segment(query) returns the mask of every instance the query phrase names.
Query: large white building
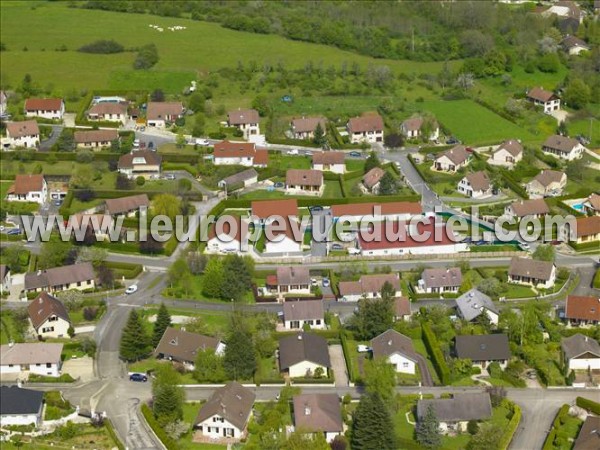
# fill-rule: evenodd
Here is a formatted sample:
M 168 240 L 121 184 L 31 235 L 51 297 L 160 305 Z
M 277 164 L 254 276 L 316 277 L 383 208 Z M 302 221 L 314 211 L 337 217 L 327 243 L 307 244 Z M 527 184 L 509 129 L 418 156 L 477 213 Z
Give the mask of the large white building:
M 0 374 L 6 375 L 11 373 L 19 378 L 25 378 L 30 374 L 35 374 L 44 376 L 55 377 L 59 377 L 62 364 L 61 354 L 64 345 L 60 343 L 10 343 L 5 345 L 0 346 Z
M 38 125 L 35 120 L 26 120 L 28 121 L 6 123 L 7 140 L 4 146 L 10 148 L 16 148 L 20 147 L 29 148 L 35 148 L 39 145 L 40 139 L 40 133 Z
M 32 202 L 42 204 L 46 202 L 48 195 L 48 188 L 47 183 L 42 174 L 28 175 L 30 174 L 20 174 L 16 175 L 14 184 L 8 189 L 6 200 L 11 201 Z
M 52 120 L 62 120 L 65 110 L 65 106 L 63 100 L 58 98 L 30 98 L 25 101 L 25 113 L 26 117 L 39 117 Z

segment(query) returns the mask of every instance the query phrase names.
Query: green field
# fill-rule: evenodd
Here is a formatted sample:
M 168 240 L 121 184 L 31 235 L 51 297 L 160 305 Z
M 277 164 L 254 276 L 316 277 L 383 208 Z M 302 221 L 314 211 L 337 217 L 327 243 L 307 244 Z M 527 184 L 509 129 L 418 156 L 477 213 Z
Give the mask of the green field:
M 282 63 L 291 68 L 303 67 L 307 60 L 337 65 L 345 61 L 358 63 L 365 67 L 370 64 L 386 64 L 397 72 L 412 73 L 434 73 L 440 70 L 442 63 L 427 63 L 387 60 L 377 60 L 326 46 L 287 40 L 279 36 L 254 34 L 224 29 L 218 24 L 137 14 L 124 14 L 95 10 L 68 8 L 66 2 L 33 2 L 2 1 L 1 10 L 2 41 L 9 50 L 2 53 L 2 75 L 11 84 L 19 83 L 27 72 L 42 87 L 52 84 L 56 91 L 73 89 L 127 89 L 160 88 L 171 93 L 179 93 L 196 75 L 200 76 L 221 67 L 235 67 L 238 61 L 256 61 L 260 66 L 263 62 Z M 158 48 L 160 60 L 153 70 L 135 72 L 131 67 L 136 54 L 130 52 L 113 55 L 92 55 L 75 52 L 76 48 L 99 39 L 113 39 L 130 49 L 153 42 Z M 186 26 L 186 30 L 171 32 L 166 28 L 175 25 Z M 150 23 L 165 28 L 163 34 L 151 28 Z M 67 51 L 54 51 L 62 45 L 67 46 Z M 52 28 L 52 33 L 48 33 L 49 24 L 61 24 Z
M 441 101 L 424 102 L 419 104 L 419 109 L 432 112 L 442 125 L 451 130 L 452 134 L 467 145 L 479 145 L 496 143 L 511 138 L 517 138 L 527 142 L 544 140 L 543 138 L 534 135 L 528 131 L 496 114 L 471 100 Z

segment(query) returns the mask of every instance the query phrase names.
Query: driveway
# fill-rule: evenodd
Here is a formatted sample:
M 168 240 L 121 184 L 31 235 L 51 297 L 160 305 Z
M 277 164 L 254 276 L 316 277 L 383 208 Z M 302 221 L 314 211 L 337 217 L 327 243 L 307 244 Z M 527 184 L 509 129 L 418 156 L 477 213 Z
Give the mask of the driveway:
M 51 125 L 52 129 L 52 133 L 50 137 L 44 141 L 40 142 L 39 151 L 49 151 L 51 148 L 57 141 L 63 129 L 63 125 Z
M 335 387 L 343 387 L 348 386 L 349 380 L 347 372 L 347 368 L 342 347 L 341 345 L 329 345 L 329 352 L 331 363 L 332 368 L 334 372 L 335 380 Z
M 75 379 L 79 378 L 83 382 L 94 380 L 93 358 L 87 357 L 66 360 L 63 364 L 62 371 L 71 375 Z
M 426 387 L 430 387 L 434 385 L 432 377 L 428 367 L 426 359 L 421 355 L 417 353 L 417 363 L 420 371 L 421 377 L 421 384 Z

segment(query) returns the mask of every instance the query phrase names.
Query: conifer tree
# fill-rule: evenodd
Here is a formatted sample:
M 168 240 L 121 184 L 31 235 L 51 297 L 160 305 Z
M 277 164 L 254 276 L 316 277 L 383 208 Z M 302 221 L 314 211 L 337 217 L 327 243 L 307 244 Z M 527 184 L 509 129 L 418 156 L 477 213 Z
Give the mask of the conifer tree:
M 392 450 L 397 448 L 395 437 L 393 433 L 394 428 L 389 410 L 378 393 L 368 393 L 363 395 L 353 417 L 352 425 L 351 446 L 352 450 L 369 450 L 373 449 L 384 450 Z
M 441 444 L 441 438 L 439 430 L 439 423 L 432 406 L 430 404 L 427 409 L 425 417 L 421 420 L 418 421 L 416 428 L 416 437 L 418 442 L 422 445 L 428 448 L 438 448 Z
M 169 312 L 163 302 L 158 311 L 155 324 L 154 324 L 152 340 L 152 347 L 155 348 L 159 343 L 165 331 L 171 324 L 171 317 Z
M 147 356 L 149 352 L 148 337 L 144 330 L 136 310 L 132 309 L 130 313 L 126 324 L 122 334 L 120 345 L 120 357 L 125 360 L 130 362 L 139 360 Z

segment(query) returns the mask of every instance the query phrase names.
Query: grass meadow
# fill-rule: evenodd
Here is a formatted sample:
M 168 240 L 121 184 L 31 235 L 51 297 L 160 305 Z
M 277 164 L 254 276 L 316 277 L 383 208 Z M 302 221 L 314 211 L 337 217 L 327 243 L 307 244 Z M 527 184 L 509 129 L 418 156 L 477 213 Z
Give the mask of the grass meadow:
M 357 62 L 364 67 L 370 64 L 386 64 L 396 72 L 421 74 L 440 71 L 443 63 L 422 63 L 405 61 L 379 60 L 321 45 L 292 41 L 273 35 L 262 35 L 225 29 L 218 24 L 181 19 L 152 16 L 141 14 L 123 14 L 105 11 L 70 8 L 65 2 L 17 1 L 3 1 L 0 6 L 2 39 L 8 50 L 2 53 L 2 72 L 11 84 L 18 83 L 27 72 L 42 86 L 53 84 L 57 90 L 80 89 L 138 89 L 146 87 L 159 88 L 171 93 L 180 92 L 193 78 L 222 67 L 235 67 L 238 61 L 255 61 L 259 64 L 266 62 L 274 64 L 280 61 L 290 68 L 300 68 L 308 61 L 339 65 L 343 62 Z M 113 55 L 90 55 L 76 52 L 76 48 L 99 39 L 114 39 L 129 49 L 150 43 L 156 44 L 161 59 L 152 71 L 134 71 L 131 67 L 136 54 L 129 52 Z M 167 28 L 175 25 L 186 26 L 186 30 L 171 32 Z M 151 23 L 166 29 L 162 33 L 150 28 Z M 52 28 L 52 33 L 48 33 L 48 24 L 61 24 Z M 55 51 L 64 44 L 68 51 Z

